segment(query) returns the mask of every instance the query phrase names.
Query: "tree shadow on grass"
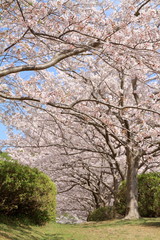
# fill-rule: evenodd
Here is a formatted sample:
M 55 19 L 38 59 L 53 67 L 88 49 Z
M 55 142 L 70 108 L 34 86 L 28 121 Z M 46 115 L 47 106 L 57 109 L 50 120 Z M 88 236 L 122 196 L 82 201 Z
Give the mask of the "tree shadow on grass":
M 2 239 L 11 240 L 65 240 L 65 239 L 64 235 L 56 233 L 51 234 L 53 233 L 48 234 L 44 232 L 42 232 L 38 230 L 40 228 L 35 228 L 35 226 L 37 225 L 33 224 L 26 219 L 20 219 L 13 217 L 14 218 L 10 217 L 4 216 L 0 214 L 0 240 Z
M 155 221 L 157 222 L 152 221 L 154 222 L 146 222 L 142 224 L 143 226 L 152 227 L 160 227 L 160 220 L 159 222 Z
M 40 240 L 65 240 L 61 234 L 45 234 L 45 236 Z
M 124 225 L 129 225 L 133 224 L 133 221 L 126 220 L 120 219 L 122 220 L 117 219 L 113 220 L 111 222 L 111 220 L 92 222 L 88 222 L 88 224 L 84 225 L 83 228 L 94 228 L 109 227 L 114 227 Z
M 8 234 L 4 233 L 0 233 L 0 240 L 2 235 L 2 237 L 6 237 L 4 238 L 7 239 L 11 240 L 12 239 Z
M 32 236 L 34 235 L 28 233 L 27 235 L 25 232 L 25 236 L 23 232 L 24 231 L 21 231 L 14 233 L 14 236 L 10 236 L 8 233 L 2 232 L 0 234 L 0 240 L 2 236 L 3 237 L 7 240 L 21 240 L 25 239 L 36 240 L 65 240 L 63 236 L 60 234 L 42 234 L 44 233 L 40 234 L 39 232 L 36 236 Z
M 141 218 L 138 220 L 126 220 L 124 219 L 111 221 L 97 222 L 90 222 L 90 223 L 83 226 L 81 227 L 84 228 L 96 228 L 109 227 L 124 226 L 128 225 L 132 226 L 133 225 L 137 225 L 149 227 L 160 227 L 160 218 L 155 219 L 153 218 L 149 219 L 145 218 Z
M 43 232 L 43 233 L 36 230 L 37 229 L 32 229 L 31 227 L 27 226 L 24 225 L 24 226 L 16 224 L 14 226 L 14 223 L 10 229 L 9 229 L 7 225 L 2 225 L 1 223 L 0 232 L 0 239 L 3 238 L 7 240 L 65 240 L 65 239 L 62 234 L 47 234 Z
M 8 224 L 10 226 L 14 229 L 17 229 L 21 227 L 23 227 L 23 229 L 30 230 L 31 230 L 31 226 L 32 226 L 31 222 L 21 222 L 18 218 L 14 217 L 8 217 L 4 215 L 1 215 L 0 213 L 0 223 L 6 225 L 6 228 Z M 33 225 L 34 227 L 34 224 Z

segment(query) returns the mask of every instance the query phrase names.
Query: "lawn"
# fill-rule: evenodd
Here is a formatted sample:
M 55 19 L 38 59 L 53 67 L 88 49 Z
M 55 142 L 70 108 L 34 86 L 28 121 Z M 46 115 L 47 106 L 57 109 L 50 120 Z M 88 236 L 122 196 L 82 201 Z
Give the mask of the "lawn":
M 0 240 L 160 240 L 160 218 L 150 219 L 141 219 L 137 221 L 131 221 L 117 220 L 101 222 L 97 223 L 93 222 L 75 225 L 66 225 L 51 223 L 47 224 L 44 226 L 40 226 L 24 225 L 14 222 L 0 223 Z

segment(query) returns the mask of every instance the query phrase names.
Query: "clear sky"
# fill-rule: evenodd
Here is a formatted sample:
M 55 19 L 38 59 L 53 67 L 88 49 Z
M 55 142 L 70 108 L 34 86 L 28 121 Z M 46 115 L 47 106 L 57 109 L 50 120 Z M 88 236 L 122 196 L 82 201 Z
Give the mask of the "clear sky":
M 7 138 L 6 133 L 6 128 L 1 122 L 0 125 L 0 140 L 5 139 Z

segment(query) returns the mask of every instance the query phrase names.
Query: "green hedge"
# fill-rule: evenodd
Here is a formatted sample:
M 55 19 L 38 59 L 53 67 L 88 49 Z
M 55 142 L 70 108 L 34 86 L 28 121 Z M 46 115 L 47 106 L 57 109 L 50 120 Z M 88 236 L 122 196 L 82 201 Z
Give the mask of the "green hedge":
M 37 169 L 22 165 L 15 161 L 8 161 L 0 160 L 0 214 L 12 216 L 19 216 L 19 217 L 23 216 L 31 219 L 34 223 L 39 224 L 43 224 L 51 220 L 55 220 L 56 200 L 56 189 L 55 185 L 48 176 L 41 172 Z
M 159 217 L 160 215 L 160 173 L 155 172 L 157 173 L 152 173 L 140 174 L 138 177 L 138 202 L 139 212 L 141 217 Z M 126 207 L 127 203 L 126 200 L 126 182 L 122 182 L 119 188 L 118 195 L 117 193 L 116 211 L 120 214 L 124 216 L 126 212 Z
M 105 206 L 107 207 L 101 207 L 94 210 L 90 213 L 89 214 L 88 219 L 87 217 L 87 221 L 103 221 L 113 219 L 115 215 L 115 212 L 114 207 L 110 206 Z

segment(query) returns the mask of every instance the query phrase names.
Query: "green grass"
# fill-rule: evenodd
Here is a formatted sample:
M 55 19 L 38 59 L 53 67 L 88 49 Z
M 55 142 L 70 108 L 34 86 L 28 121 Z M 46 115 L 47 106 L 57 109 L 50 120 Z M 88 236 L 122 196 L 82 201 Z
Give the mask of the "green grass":
M 53 223 L 49 223 L 44 226 L 25 225 L 21 223 L 11 220 L 0 218 L 0 240 L 160 240 L 160 218 L 150 219 L 141 219 L 137 221 L 133 221 L 117 220 L 101 222 L 97 223 L 93 222 L 83 224 L 75 225 L 65 225 Z

